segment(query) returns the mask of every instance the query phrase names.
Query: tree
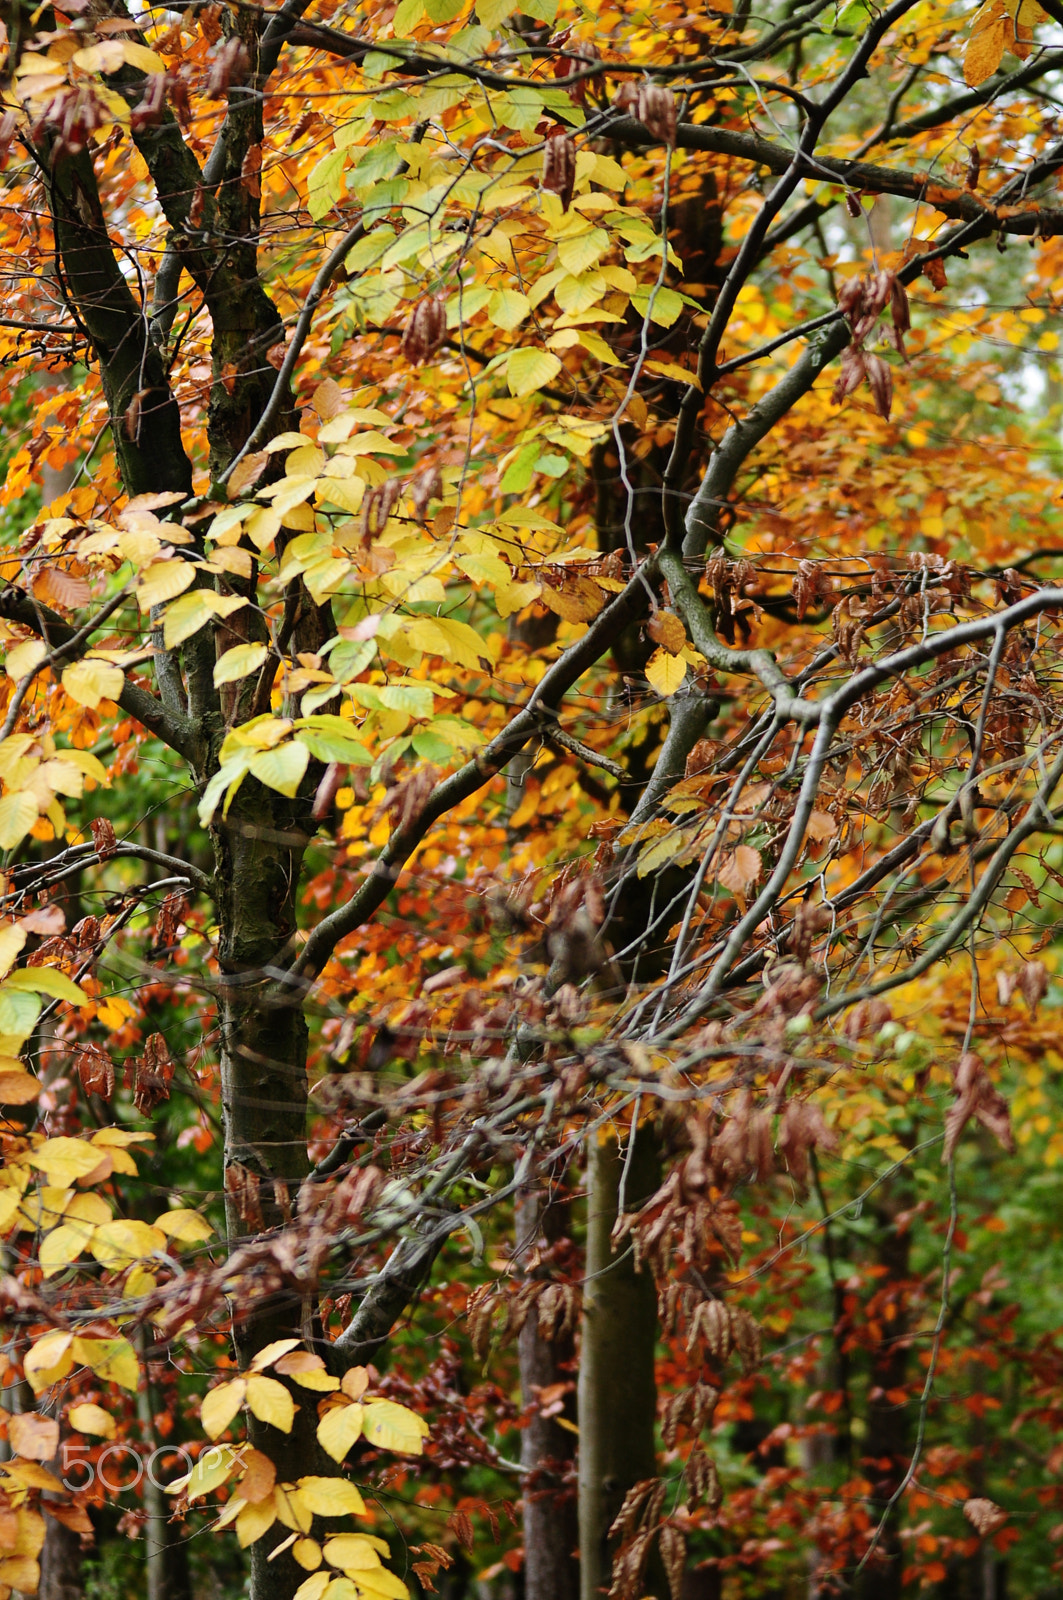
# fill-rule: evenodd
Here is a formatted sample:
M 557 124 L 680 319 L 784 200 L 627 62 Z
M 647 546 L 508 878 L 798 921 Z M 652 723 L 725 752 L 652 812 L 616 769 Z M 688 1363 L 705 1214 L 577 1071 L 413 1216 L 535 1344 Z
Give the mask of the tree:
M 860 1100 L 857 1071 L 898 1037 L 891 1012 L 926 976 L 969 969 L 969 1018 L 948 1059 L 913 1081 L 913 1095 L 955 1091 L 942 1134 L 949 1170 L 972 1118 L 1009 1145 L 1009 1117 L 982 1044 L 981 971 L 1001 936 L 1028 955 L 1063 776 L 1052 687 L 1061 592 L 1030 575 L 1057 553 L 1053 484 L 1016 416 L 965 439 L 965 401 L 999 405 L 1008 367 L 965 349 L 974 333 L 1020 348 L 1024 382 L 1049 317 L 1063 213 L 1043 201 L 1063 158 L 1053 135 L 1059 8 L 989 3 L 973 17 L 920 2 L 686 13 L 408 0 L 352 27 L 302 4 L 129 13 L 117 0 L 72 0 L 50 12 L 11 10 L 3 131 L 8 151 L 7 399 L 31 373 L 39 402 L 7 470 L 6 715 L 0 735 L 0 844 L 8 853 L 0 987 L 13 1378 L 20 1386 L 6 1494 L 39 1496 L 61 1439 L 112 1391 L 161 1382 L 160 1359 L 231 1329 L 238 1372 L 207 1392 L 203 1426 L 215 1440 L 248 1408 L 247 1445 L 202 1456 L 184 1486 L 189 1499 L 227 1483 L 255 1599 L 406 1593 L 365 1533 L 320 1537 L 314 1517 L 361 1512 L 342 1465 L 358 1442 L 419 1452 L 423 1429 L 381 1377 L 394 1327 L 420 1299 L 443 1245 L 586 1157 L 592 1190 L 580 1427 L 584 1593 L 598 1589 L 604 1534 L 618 1594 L 681 1589 L 688 1531 L 650 1467 L 655 1395 L 651 1276 L 665 1338 L 684 1340 L 697 1371 L 667 1378 L 662 1427 L 694 1506 L 719 1507 L 718 1467 L 699 1442 L 733 1351 L 751 1383 L 760 1335 L 728 1281 L 738 1272 L 746 1184 L 783 1169 L 800 1195 Z M 926 1395 L 822 1563 L 885 1595 L 901 1583 L 899 1508 L 915 1482 L 948 1310 L 955 1181 Z M 197 1105 L 187 1133 L 225 1197 L 225 1251 L 196 1261 L 211 1224 L 193 1207 L 156 1211 L 131 1151 L 179 1083 Z M 489 1273 L 470 1303 L 485 1351 L 494 1326 L 571 1332 L 577 1273 L 507 1286 Z M 609 1295 L 640 1307 L 623 1444 L 595 1377 Z M 879 1197 L 881 1259 L 913 1339 L 903 1182 Z M 12 1500 L 0 1583 L 32 1589 L 44 1521 Z M 139 836 L 139 760 L 156 762 L 162 836 Z M 1003 302 L 949 310 L 945 265 L 963 285 L 1000 284 Z M 59 895 L 68 884 L 108 898 L 68 932 Z M 83 478 L 39 510 L 33 485 L 74 460 Z M 1049 974 L 1032 955 L 1010 979 L 1035 1007 Z M 897 1349 L 880 1362 L 885 1410 L 909 1368 Z M 1025 271 L 996 258 L 1015 236 L 1036 246 Z M 110 968 L 139 988 L 136 1007 L 107 990 Z M 643 1183 L 640 1152 L 661 1149 L 662 1173 Z M 76 1494 L 57 1522 L 88 1532 Z M 264 1534 L 278 1518 L 294 1536 L 278 1553 Z M 162 1156 L 159 1187 L 173 1191 L 181 1162 Z

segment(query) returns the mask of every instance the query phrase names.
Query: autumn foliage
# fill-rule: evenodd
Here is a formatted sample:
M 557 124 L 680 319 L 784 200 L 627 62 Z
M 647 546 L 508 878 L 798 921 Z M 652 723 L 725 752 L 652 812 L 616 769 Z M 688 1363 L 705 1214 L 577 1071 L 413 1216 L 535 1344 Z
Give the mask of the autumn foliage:
M 122 0 L 15 3 L 3 32 L 0 578 L 0 1308 L 0 1592 L 186 1598 L 219 1584 L 257 1600 L 395 1600 L 437 1592 L 545 1600 L 1047 1595 L 1061 1582 L 1063 1311 L 1059 1298 L 1061 748 L 1059 535 L 1062 6 L 1025 0 L 639 8 L 622 0 L 402 0 L 127 8 Z

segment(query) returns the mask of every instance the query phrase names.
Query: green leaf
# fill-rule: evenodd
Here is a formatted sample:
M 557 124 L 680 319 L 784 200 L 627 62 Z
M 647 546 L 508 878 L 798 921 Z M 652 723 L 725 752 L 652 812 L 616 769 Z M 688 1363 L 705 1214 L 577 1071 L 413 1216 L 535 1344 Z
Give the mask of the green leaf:
M 402 0 L 395 12 L 393 19 L 393 31 L 396 39 L 406 39 L 411 35 L 413 29 L 421 19 L 425 12 L 424 0 Z
M 37 1023 L 42 1007 L 41 1001 L 37 995 L 13 989 L 6 983 L 0 987 L 0 1034 L 7 1035 L 20 1041 L 26 1039 L 32 1032 Z
M 309 173 L 307 206 L 313 221 L 319 221 L 336 206 L 343 192 L 344 180 L 345 153 L 341 150 L 332 150 L 321 157 Z
M 558 357 L 549 352 L 532 348 L 524 348 L 511 351 L 506 364 L 507 381 L 511 394 L 518 398 L 524 398 L 549 384 L 561 370 L 562 364 Z
M 512 331 L 528 316 L 531 310 L 530 302 L 525 294 L 511 289 L 501 289 L 493 292 L 488 302 L 488 316 L 496 326 L 507 331 Z
M 20 968 L 5 980 L 4 987 L 35 993 L 47 994 L 51 997 L 67 1001 L 78 1006 L 88 1004 L 88 997 L 76 983 L 57 968 L 46 966 Z

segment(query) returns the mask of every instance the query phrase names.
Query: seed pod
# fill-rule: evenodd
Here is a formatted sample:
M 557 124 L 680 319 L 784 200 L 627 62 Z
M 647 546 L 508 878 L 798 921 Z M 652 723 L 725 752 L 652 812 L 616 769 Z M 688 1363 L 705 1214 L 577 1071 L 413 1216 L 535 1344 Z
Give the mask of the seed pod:
M 545 143 L 541 187 L 560 196 L 563 209 L 567 211 L 571 203 L 576 175 L 576 148 L 574 140 L 568 134 L 558 133 L 550 136 Z
M 424 297 L 415 306 L 408 321 L 403 335 L 401 348 L 404 356 L 414 365 L 421 365 L 435 355 L 446 339 L 446 308 L 442 295 Z
M 645 127 L 665 144 L 674 150 L 676 142 L 677 114 L 675 98 L 672 90 L 660 85 L 645 83 L 639 89 L 636 115 Z

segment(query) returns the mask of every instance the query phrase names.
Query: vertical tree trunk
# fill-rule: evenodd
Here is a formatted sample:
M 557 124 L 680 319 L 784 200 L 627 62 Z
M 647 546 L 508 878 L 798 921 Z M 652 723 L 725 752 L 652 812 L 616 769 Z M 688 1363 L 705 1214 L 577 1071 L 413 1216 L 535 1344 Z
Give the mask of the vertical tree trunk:
M 560 1477 L 575 1453 L 575 1436 L 555 1421 L 536 1412 L 521 1438 L 521 1463 L 530 1471 L 523 1484 L 524 1576 L 524 1600 L 577 1600 L 579 1593 L 579 1569 L 575 1554 L 579 1537 L 576 1507 L 571 1495 L 564 1492 Z M 534 1310 L 519 1333 L 518 1350 L 523 1406 L 535 1404 L 538 1392 L 564 1379 L 564 1368 L 573 1360 L 574 1342 L 570 1334 L 549 1342 L 541 1336 Z M 516 1242 L 518 1258 L 530 1252 L 539 1238 L 554 1234 L 548 1211 L 545 1216 L 539 1195 L 525 1193 L 518 1198 L 516 1209 Z
M 611 1239 L 623 1189 L 624 1209 L 634 1208 L 656 1188 L 659 1159 L 652 1132 L 644 1126 L 634 1138 L 634 1147 L 622 1152 L 615 1137 L 591 1138 L 587 1170 L 588 1205 L 586 1270 L 579 1380 L 579 1521 L 582 1600 L 600 1600 L 601 1592 L 609 1587 L 611 1564 L 608 1531 L 630 1487 L 657 1474 L 655 1439 L 656 1394 L 654 1368 L 657 1308 L 651 1274 L 637 1271 L 629 1246 L 614 1252 Z M 643 1592 L 667 1600 L 664 1592 L 651 1572 Z
M 44 1541 L 40 1555 L 40 1577 L 36 1600 L 83 1600 L 84 1591 L 81 1540 L 81 1536 L 50 1516 L 46 1518 Z
M 899 1536 L 899 1508 L 886 1510 L 909 1465 L 911 1444 L 908 1407 L 889 1395 L 903 1389 L 908 1376 L 909 1350 L 906 1336 L 909 1321 L 905 1310 L 905 1287 L 910 1274 L 910 1233 L 897 1227 L 898 1214 L 911 1203 L 910 1193 L 898 1183 L 888 1186 L 874 1210 L 876 1223 L 875 1246 L 876 1263 L 887 1271 L 878 1281 L 881 1297 L 893 1286 L 895 1315 L 884 1323 L 883 1339 L 872 1356 L 871 1393 L 868 1405 L 865 1471 L 872 1480 L 871 1506 L 874 1523 L 887 1519 L 876 1555 L 863 1573 L 858 1600 L 900 1600 L 902 1589 L 903 1549 Z

